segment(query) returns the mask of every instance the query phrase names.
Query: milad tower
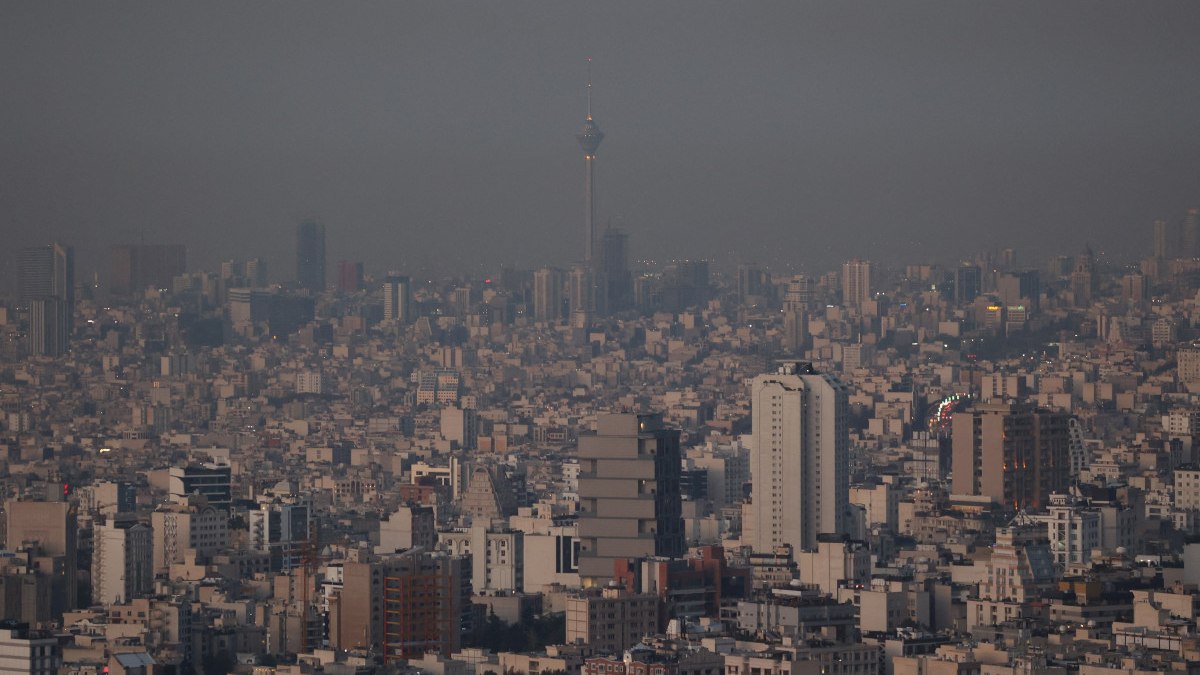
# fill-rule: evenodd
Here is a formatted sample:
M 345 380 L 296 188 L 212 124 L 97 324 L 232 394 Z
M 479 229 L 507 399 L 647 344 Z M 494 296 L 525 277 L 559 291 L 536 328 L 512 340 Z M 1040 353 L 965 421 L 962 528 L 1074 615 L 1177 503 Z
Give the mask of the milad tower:
M 590 268 L 594 265 L 593 250 L 595 240 L 594 231 L 595 210 L 594 201 L 594 166 L 596 151 L 605 136 L 593 119 L 591 108 L 591 95 L 592 91 L 591 72 L 591 58 L 588 62 L 587 100 L 587 113 L 585 123 L 582 130 L 576 137 L 585 154 L 585 219 L 584 223 L 585 247 L 585 261 Z

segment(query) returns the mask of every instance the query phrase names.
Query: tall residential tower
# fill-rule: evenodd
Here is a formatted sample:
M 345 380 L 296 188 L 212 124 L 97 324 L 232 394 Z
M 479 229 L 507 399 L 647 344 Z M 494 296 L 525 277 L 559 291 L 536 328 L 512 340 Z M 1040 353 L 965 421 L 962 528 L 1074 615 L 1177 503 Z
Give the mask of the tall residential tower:
M 613 577 L 615 560 L 653 556 L 678 557 L 685 552 L 680 483 L 681 462 L 679 430 L 665 428 L 661 414 L 639 414 L 599 414 L 595 434 L 581 435 L 578 448 L 580 517 L 577 525 L 580 542 L 579 574 L 585 586 L 601 584 Z
M 846 387 L 832 376 L 815 372 L 809 362 L 787 360 L 780 363 L 776 372 L 757 376 L 751 383 L 752 442 L 750 456 L 752 484 L 750 539 L 755 551 L 768 552 L 781 545 L 790 545 L 795 551 L 816 549 L 819 534 L 846 534 L 849 494 L 849 442 L 847 424 L 848 401 Z

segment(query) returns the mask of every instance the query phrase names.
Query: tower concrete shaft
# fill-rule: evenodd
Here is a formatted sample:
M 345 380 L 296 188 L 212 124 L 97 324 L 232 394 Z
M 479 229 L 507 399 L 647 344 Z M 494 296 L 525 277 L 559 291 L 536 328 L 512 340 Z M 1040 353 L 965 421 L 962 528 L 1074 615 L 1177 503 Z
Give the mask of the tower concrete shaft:
M 597 148 L 605 136 L 593 119 L 591 111 L 591 93 L 590 58 L 587 88 L 587 114 L 582 131 L 577 135 L 577 139 L 584 152 L 585 160 L 585 219 L 584 223 L 585 247 L 585 261 L 590 264 L 593 262 L 593 247 L 595 239 L 594 228 L 595 211 L 594 202 L 594 166 Z

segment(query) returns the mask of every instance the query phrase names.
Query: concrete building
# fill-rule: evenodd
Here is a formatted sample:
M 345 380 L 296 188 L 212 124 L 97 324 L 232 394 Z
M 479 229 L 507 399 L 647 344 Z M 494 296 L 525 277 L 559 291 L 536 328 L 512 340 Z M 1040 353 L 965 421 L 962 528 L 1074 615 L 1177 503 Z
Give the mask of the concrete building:
M 62 651 L 57 638 L 51 632 L 30 631 L 27 624 L 9 621 L 0 622 L 0 675 L 57 675 L 59 668 L 62 664 Z
M 596 433 L 580 436 L 578 455 L 580 466 L 579 490 L 580 516 L 578 524 L 580 543 L 579 573 L 584 586 L 592 585 L 612 577 L 614 560 L 652 556 L 678 557 L 684 552 L 683 522 L 681 515 L 679 430 L 664 428 L 661 414 L 602 414 L 597 418 Z
M 448 656 L 460 648 L 462 635 L 469 626 L 466 620 L 471 594 L 470 571 L 468 558 L 416 550 L 372 559 L 346 562 L 342 567 L 342 591 L 332 602 L 329 630 L 331 645 L 338 649 L 372 649 L 383 656 L 385 663 L 417 657 L 430 652 Z
M 195 464 L 184 467 L 171 467 L 169 471 L 169 494 L 174 501 L 184 501 L 186 497 L 197 494 L 205 496 L 211 506 L 227 511 L 232 501 L 231 484 L 231 468 L 228 464 L 206 463 L 204 464 Z
M 993 403 L 979 403 L 971 409 L 954 414 L 952 422 L 952 484 L 954 494 L 989 497 L 1008 508 L 1033 510 L 1047 507 L 1051 493 L 1066 491 L 1071 479 L 1069 415 L 1015 403 Z
M 479 432 L 479 423 L 478 412 L 474 409 L 455 406 L 446 406 L 440 410 L 440 433 L 445 440 L 457 443 L 459 448 L 466 450 L 472 450 L 476 449 Z
M 483 525 L 469 528 L 438 532 L 438 543 L 440 548 L 455 556 L 470 556 L 472 563 L 471 577 L 474 594 L 519 591 L 523 589 L 524 551 L 523 533 L 515 530 L 491 530 Z
M 66 353 L 69 347 L 71 308 L 64 299 L 52 297 L 38 297 L 30 301 L 28 344 L 28 351 L 31 356 L 58 357 Z
M 252 550 L 269 553 L 272 570 L 285 572 L 299 565 L 310 543 L 312 504 L 303 497 L 286 496 L 264 499 L 260 502 L 257 509 L 248 511 L 249 527 L 249 543 Z
M 58 243 L 48 245 L 24 248 L 17 254 L 18 292 L 18 301 L 23 305 L 38 297 L 54 297 L 65 301 L 70 308 L 74 306 L 74 248 Z
M 566 640 L 568 644 L 581 642 L 601 653 L 614 653 L 623 651 L 639 643 L 645 636 L 654 634 L 658 631 L 659 617 L 659 597 L 653 593 L 635 594 L 616 587 L 609 587 L 600 590 L 581 593 L 568 598 L 566 613 Z
M 872 287 L 872 263 L 866 260 L 854 259 L 844 263 L 842 269 L 842 282 L 843 306 L 861 308 L 864 303 L 873 298 Z
M 383 319 L 389 321 L 393 321 L 399 324 L 406 324 L 410 322 L 412 317 L 412 311 L 411 282 L 409 277 L 396 274 L 389 274 L 385 279 L 382 287 L 383 295 Z
M 1174 469 L 1173 505 L 1176 510 L 1187 511 L 1200 510 L 1200 466 L 1190 464 Z
M 10 501 L 5 504 L 7 550 L 15 550 L 23 548 L 29 550 L 32 565 L 51 579 L 52 593 L 51 612 L 56 615 L 78 606 L 76 575 L 78 554 L 77 549 L 77 520 L 74 506 L 66 502 Z
M 316 292 L 324 291 L 326 284 L 326 234 L 324 225 L 313 221 L 305 221 L 298 224 L 296 232 L 296 279 L 300 287 Z
M 784 361 L 774 373 L 759 375 L 751 383 L 752 438 L 750 456 L 752 491 L 750 542 L 755 551 L 768 552 L 785 543 L 797 551 L 816 549 L 818 534 L 847 534 L 849 488 L 847 410 L 847 394 L 844 386 L 833 376 L 816 373 L 808 362 Z
M 188 551 L 194 551 L 203 559 L 207 559 L 223 550 L 228 544 L 228 516 L 225 512 L 210 505 L 203 496 L 194 496 L 181 502 L 165 504 L 151 513 L 153 570 L 157 572 L 167 570 L 171 565 L 185 562 Z
M 1103 517 L 1100 510 L 1092 508 L 1076 499 L 1071 494 L 1052 494 L 1046 515 L 1038 518 L 1046 524 L 1050 549 L 1054 562 L 1061 567 L 1069 564 L 1080 565 L 1090 563 L 1092 552 L 1102 548 Z
M 798 580 L 805 585 L 818 587 L 825 594 L 836 596 L 839 585 L 847 583 L 861 583 L 867 580 L 870 574 L 871 558 L 870 552 L 863 542 L 850 540 L 837 535 L 821 535 L 819 539 L 816 549 L 811 551 L 801 551 L 794 554 Z
M 564 275 L 562 270 L 548 267 L 537 270 L 534 274 L 533 292 L 534 310 L 534 320 L 539 321 L 548 321 L 552 322 L 560 320 L 563 314 L 563 297 Z
M 1200 382 L 1200 346 L 1193 344 L 1177 350 L 1176 358 L 1177 362 L 1177 380 L 1182 383 Z
M 179 244 L 158 245 L 154 244 L 129 244 L 114 246 L 112 250 L 110 283 L 110 293 L 120 296 L 140 294 L 148 288 L 164 289 L 171 288 L 173 279 L 185 273 L 186 269 L 186 246 Z
M 431 551 L 438 541 L 433 507 L 410 505 L 401 506 L 386 519 L 380 521 L 378 553 L 391 553 L 416 547 Z
M 151 529 L 148 525 L 134 521 L 110 521 L 94 527 L 92 563 L 92 603 L 100 605 L 121 604 L 149 591 L 153 583 L 153 539 Z
M 523 537 L 524 549 L 523 591 L 529 593 L 538 592 L 548 585 L 555 584 L 570 588 L 578 586 L 580 582 L 578 562 L 580 545 L 577 526 L 573 520 L 563 518 L 541 532 L 525 532 Z

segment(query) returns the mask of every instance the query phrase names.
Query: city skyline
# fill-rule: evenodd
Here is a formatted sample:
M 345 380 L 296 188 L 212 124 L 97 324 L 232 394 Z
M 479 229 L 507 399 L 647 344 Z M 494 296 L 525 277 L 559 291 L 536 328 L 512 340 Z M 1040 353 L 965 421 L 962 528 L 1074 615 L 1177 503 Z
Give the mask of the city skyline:
M 208 13 L 145 11 L 131 25 L 90 9 L 10 8 L 5 26 L 22 34 L 5 42 L 6 62 L 17 64 L 4 83 L 18 94 L 0 119 L 8 152 L 0 162 L 5 233 L 18 247 L 39 245 L 44 234 L 76 245 L 82 278 L 106 274 L 105 251 L 117 242 L 184 243 L 198 268 L 246 253 L 272 261 L 275 277 L 292 266 L 287 234 L 306 217 L 322 220 L 330 230 L 329 260 L 362 259 L 370 271 L 401 269 L 414 274 L 567 264 L 578 257 L 580 183 L 572 139 L 585 104 L 581 90 L 588 56 L 596 58 L 597 112 L 613 135 L 597 174 L 597 230 L 610 221 L 628 232 L 636 258 L 707 258 L 727 267 L 750 261 L 778 268 L 822 269 L 854 256 L 878 260 L 887 254 L 943 262 L 996 246 L 1074 254 L 1085 241 L 1109 256 L 1128 252 L 1157 218 L 1175 222 L 1200 201 L 1195 95 L 1186 84 L 1200 58 L 1191 36 L 1200 11 L 1183 3 L 1160 5 L 1152 12 L 1111 4 L 1056 3 L 1028 21 L 1027 4 L 975 9 L 946 4 L 899 12 L 882 4 L 851 4 L 828 7 L 769 8 L 748 14 L 714 6 L 711 15 L 681 19 L 670 7 L 619 5 L 606 12 L 526 6 L 463 13 L 445 8 L 366 5 L 344 12 L 301 3 L 285 16 L 244 6 L 222 19 Z M 485 24 L 526 31 L 531 41 L 520 50 L 507 46 Z M 296 35 L 259 41 L 257 28 L 278 20 Z M 437 43 L 404 28 L 416 22 L 442 33 Z M 85 69 L 64 39 L 95 54 Z M 75 96 L 95 101 L 84 115 L 66 106 Z M 388 27 L 411 38 L 401 48 L 384 39 Z M 581 36 L 566 28 L 582 22 L 594 27 Z M 160 55 L 160 39 L 179 47 Z M 208 44 L 227 47 L 211 60 Z
M 127 2 L 0 6 L 0 236 L 0 675 L 811 675 L 1194 673 L 1200 668 L 1200 302 L 1200 4 L 1060 2 L 614 3 L 163 3 Z

